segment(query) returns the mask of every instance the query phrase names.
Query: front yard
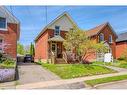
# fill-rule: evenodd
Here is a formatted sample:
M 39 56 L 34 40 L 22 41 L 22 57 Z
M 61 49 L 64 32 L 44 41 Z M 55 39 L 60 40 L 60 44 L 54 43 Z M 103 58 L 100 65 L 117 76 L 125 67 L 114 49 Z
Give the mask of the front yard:
M 108 65 L 118 67 L 123 68 L 127 68 L 127 61 L 123 60 L 117 60 L 116 62 L 107 64 Z
M 42 64 L 42 66 L 51 71 L 62 78 L 63 79 L 67 79 L 79 77 L 88 76 L 97 75 L 110 73 L 114 73 L 117 72 L 113 70 L 105 67 L 99 66 L 92 64 L 86 65 L 88 64 Z
M 126 80 L 127 79 L 127 75 L 118 75 L 120 76 L 116 76 L 104 78 L 97 79 L 85 81 L 85 83 L 86 83 L 91 86 L 93 87 L 94 86 L 98 84 L 106 83 L 111 82 L 123 80 Z

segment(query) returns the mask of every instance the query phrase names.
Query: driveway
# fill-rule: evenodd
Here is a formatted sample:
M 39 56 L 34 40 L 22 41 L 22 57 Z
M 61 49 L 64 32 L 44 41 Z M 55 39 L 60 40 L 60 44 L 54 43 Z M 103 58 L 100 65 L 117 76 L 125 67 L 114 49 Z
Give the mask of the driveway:
M 127 89 L 127 80 L 122 80 L 124 81 L 113 82 L 99 85 L 94 88 L 96 89 Z
M 19 75 L 18 85 L 19 84 L 23 84 L 30 83 L 39 82 L 42 81 L 40 82 L 54 80 L 59 80 L 60 78 L 58 76 L 51 72 L 45 69 L 41 66 L 33 63 L 20 63 L 18 67 Z

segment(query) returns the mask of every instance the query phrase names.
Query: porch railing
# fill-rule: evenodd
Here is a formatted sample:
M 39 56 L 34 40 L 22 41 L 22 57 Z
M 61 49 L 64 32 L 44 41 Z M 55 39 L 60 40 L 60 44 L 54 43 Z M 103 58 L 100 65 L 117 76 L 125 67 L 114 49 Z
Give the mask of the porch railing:
M 51 56 L 50 54 L 51 59 L 51 63 L 55 64 L 56 60 L 55 53 L 52 51 L 50 51 Z
M 63 58 L 66 63 L 68 63 L 68 59 L 67 54 L 64 50 L 62 54 L 63 56 Z

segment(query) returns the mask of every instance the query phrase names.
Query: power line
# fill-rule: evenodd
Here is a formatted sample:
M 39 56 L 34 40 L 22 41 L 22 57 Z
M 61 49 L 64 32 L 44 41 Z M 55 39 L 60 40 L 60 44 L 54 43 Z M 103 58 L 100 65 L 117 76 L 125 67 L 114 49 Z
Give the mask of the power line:
M 45 14 L 46 24 L 47 26 L 47 17 L 48 19 L 47 14 L 47 6 L 45 6 Z

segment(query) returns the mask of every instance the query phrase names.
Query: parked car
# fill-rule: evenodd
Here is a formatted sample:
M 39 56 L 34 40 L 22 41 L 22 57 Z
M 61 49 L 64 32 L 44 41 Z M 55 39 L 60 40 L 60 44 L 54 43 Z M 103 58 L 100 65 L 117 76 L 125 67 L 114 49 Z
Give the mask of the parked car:
M 26 54 L 24 58 L 24 63 L 27 62 L 34 62 L 34 59 L 32 55 L 28 54 Z

